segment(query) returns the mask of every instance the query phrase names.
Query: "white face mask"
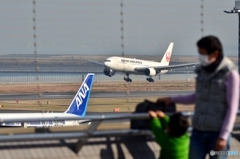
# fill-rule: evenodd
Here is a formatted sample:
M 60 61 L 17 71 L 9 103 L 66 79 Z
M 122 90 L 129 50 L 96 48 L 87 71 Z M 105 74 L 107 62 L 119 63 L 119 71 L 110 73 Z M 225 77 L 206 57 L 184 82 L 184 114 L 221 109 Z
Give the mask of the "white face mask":
M 207 66 L 214 62 L 213 60 L 212 62 L 208 60 L 208 55 L 205 55 L 199 54 L 199 60 L 202 66 Z

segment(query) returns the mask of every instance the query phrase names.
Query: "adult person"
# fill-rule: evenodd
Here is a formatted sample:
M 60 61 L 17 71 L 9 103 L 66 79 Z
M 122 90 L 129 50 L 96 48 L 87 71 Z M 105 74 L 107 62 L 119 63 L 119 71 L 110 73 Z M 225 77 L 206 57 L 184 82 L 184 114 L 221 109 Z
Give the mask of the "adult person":
M 166 104 L 172 102 L 184 104 L 195 104 L 195 108 L 194 115 L 192 119 L 192 125 L 193 129 L 190 140 L 189 159 L 204 159 L 206 155 L 210 153 L 210 151 L 226 151 L 230 149 L 230 139 L 236 116 L 238 110 L 239 96 L 239 75 L 234 64 L 228 57 L 224 56 L 222 45 L 219 39 L 214 36 L 207 36 L 200 39 L 197 43 L 200 64 L 195 71 L 197 75 L 196 80 L 196 89 L 194 93 L 186 95 L 173 96 L 164 98 L 159 98 L 156 102 L 166 102 Z M 210 155 L 210 159 L 217 158 L 226 159 L 228 155 Z

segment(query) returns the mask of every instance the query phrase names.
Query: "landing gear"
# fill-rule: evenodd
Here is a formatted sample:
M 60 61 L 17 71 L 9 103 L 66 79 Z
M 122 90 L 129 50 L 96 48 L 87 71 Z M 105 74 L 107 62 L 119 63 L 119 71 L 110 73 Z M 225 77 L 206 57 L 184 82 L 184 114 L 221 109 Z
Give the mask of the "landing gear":
M 153 80 L 151 77 L 145 79 L 150 82 L 154 82 L 154 78 Z
M 124 77 L 124 80 L 127 82 L 132 82 L 132 79 L 129 78 L 129 74 L 127 72 L 126 76 L 128 77 Z
M 133 82 L 131 81 L 133 80 L 128 77 L 124 77 L 124 80 L 127 82 Z

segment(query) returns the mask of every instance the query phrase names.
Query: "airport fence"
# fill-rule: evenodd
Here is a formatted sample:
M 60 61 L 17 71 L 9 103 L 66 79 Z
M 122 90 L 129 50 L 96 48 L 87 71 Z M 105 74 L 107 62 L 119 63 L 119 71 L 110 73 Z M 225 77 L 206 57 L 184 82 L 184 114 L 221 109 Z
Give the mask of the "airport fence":
M 78 140 L 71 149 L 77 154 L 81 149 L 88 141 L 89 138 L 94 137 L 118 136 L 136 136 L 141 135 L 148 136 L 153 134 L 150 130 L 126 129 L 120 130 L 114 130 L 110 129 L 106 130 L 97 130 L 98 126 L 104 121 L 111 120 L 132 119 L 138 119 L 136 120 L 145 119 L 150 119 L 149 115 L 146 113 L 132 113 L 134 114 L 130 114 L 98 115 L 92 115 L 84 117 L 77 116 L 71 117 L 46 117 L 38 118 L 40 117 L 22 118 L 17 117 L 9 118 L 4 119 L 0 117 L 0 122 L 23 122 L 22 126 L 26 122 L 41 121 L 45 121 L 80 120 L 86 120 L 91 121 L 90 125 L 85 131 L 69 132 L 70 131 L 58 132 L 44 131 L 43 133 L 21 134 L 15 134 L 4 135 L 0 135 L 0 142 L 4 142 L 11 141 L 9 142 L 22 141 L 46 140 L 51 140 L 58 139 L 56 140 L 71 139 L 78 139 Z M 183 112 L 184 115 L 191 117 L 195 112 Z M 239 124 L 234 124 L 234 130 L 239 130 L 240 126 Z M 240 116 L 240 110 L 237 115 Z M 189 132 L 193 129 L 190 127 Z
M 41 75 L 37 77 L 32 75 L 11 76 L 0 76 L 0 83 L 38 83 L 36 82 L 43 83 L 61 83 L 78 82 L 82 82 L 84 79 L 86 75 L 87 74 L 82 74 L 78 75 Z M 178 81 L 176 80 L 189 81 L 194 80 L 194 79 L 196 75 L 194 74 L 162 74 L 162 75 L 151 77 L 156 81 L 160 81 L 158 80 L 165 81 Z M 109 77 L 102 74 L 96 74 L 95 77 L 95 82 L 114 81 L 123 81 L 124 75 L 117 74 L 112 77 Z M 133 81 L 145 81 L 147 77 L 148 76 L 135 75 L 131 75 L 130 77 Z

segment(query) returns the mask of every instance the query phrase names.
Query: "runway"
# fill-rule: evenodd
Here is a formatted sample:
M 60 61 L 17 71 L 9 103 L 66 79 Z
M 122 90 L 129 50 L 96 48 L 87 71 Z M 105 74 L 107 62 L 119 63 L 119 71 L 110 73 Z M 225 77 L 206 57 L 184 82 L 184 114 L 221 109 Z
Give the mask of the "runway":
M 126 94 L 126 92 L 91 92 L 91 94 L 90 98 L 113 98 L 132 97 L 141 97 L 160 96 L 164 96 L 177 95 L 182 94 L 180 95 L 192 93 L 194 91 L 187 91 L 183 90 L 185 91 L 137 91 L 131 92 L 131 91 Z M 69 99 L 74 98 L 75 93 L 44 93 L 40 96 L 36 93 L 27 93 L 25 94 L 0 94 L 0 100 L 27 100 L 46 99 Z

